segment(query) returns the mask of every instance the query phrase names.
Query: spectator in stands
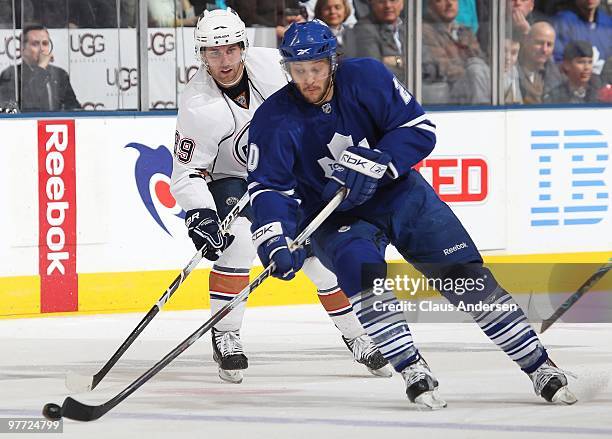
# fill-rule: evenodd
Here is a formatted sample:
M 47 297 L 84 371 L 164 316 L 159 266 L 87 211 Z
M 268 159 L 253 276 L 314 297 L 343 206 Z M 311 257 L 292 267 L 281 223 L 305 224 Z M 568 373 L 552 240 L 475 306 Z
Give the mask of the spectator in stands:
M 484 60 L 484 55 L 474 34 L 467 28 L 455 22 L 458 12 L 458 0 L 428 0 L 423 27 L 423 72 L 424 90 L 427 85 L 448 85 L 439 89 L 434 103 L 484 104 L 490 103 L 491 91 L 490 69 Z
M 69 27 L 78 28 L 110 28 L 117 27 L 117 14 L 115 2 L 109 2 L 106 0 L 69 0 L 68 7 L 68 19 Z
M 515 38 L 523 39 L 528 34 L 532 24 L 539 21 L 550 21 L 550 18 L 544 14 L 534 9 L 534 0 L 511 0 L 511 12 L 513 33 Z
M 354 28 L 347 30 L 344 43 L 344 49 L 346 57 L 369 57 L 378 59 L 382 62 L 400 79 L 404 78 L 403 44 L 405 32 L 405 27 L 400 17 L 404 4 L 403 0 L 370 0 L 371 15 L 359 20 Z
M 576 0 L 572 9 L 563 11 L 557 14 L 554 18 L 554 24 L 557 34 L 555 45 L 554 58 L 556 62 L 562 62 L 564 50 L 566 44 L 573 40 L 584 40 L 590 42 L 594 48 L 594 73 L 600 74 L 606 59 L 612 55 L 612 17 L 606 13 L 605 9 L 600 7 L 600 0 Z
M 598 93 L 602 86 L 601 82 L 597 75 L 593 75 L 593 50 L 590 42 L 579 40 L 568 43 L 565 47 L 564 52 L 564 57 L 561 69 L 565 76 L 565 81 L 552 90 L 548 94 L 544 96 L 544 102 L 555 103 L 569 103 L 574 104 L 593 103 L 598 101 Z
M 555 32 L 552 26 L 546 22 L 538 22 L 532 25 L 529 32 L 523 41 L 519 55 L 519 76 L 522 96 L 525 104 L 537 104 L 542 103 L 543 96 L 559 85 L 562 80 L 561 74 L 552 59 L 555 41 Z
M 355 13 L 355 9 L 353 4 L 354 0 L 344 0 L 350 11 L 348 16 L 344 21 L 343 25 L 346 27 L 351 28 L 355 25 L 357 21 Z M 317 7 L 318 0 L 308 0 L 299 2 L 306 8 L 308 15 L 308 19 L 312 19 L 316 17 L 315 11 L 316 5 Z
M 505 37 L 505 59 L 503 77 L 505 87 L 504 90 L 504 104 L 522 104 L 523 100 L 520 88 L 519 75 L 517 64 L 520 48 L 520 41 L 515 40 L 511 37 Z
M 71 110 L 81 108 L 70 83 L 68 73 L 64 70 L 51 64 L 53 60 L 52 46 L 47 29 L 43 26 L 35 25 L 24 28 L 21 40 L 22 48 L 22 63 L 16 67 L 10 66 L 0 74 L 0 102 L 12 102 L 16 101 L 23 112 L 30 111 L 48 111 Z M 17 71 L 17 83 L 19 84 L 18 97 L 15 96 L 15 71 Z
M 349 0 L 317 0 L 313 15 L 324 22 L 329 26 L 336 37 L 339 49 L 343 47 L 345 29 L 347 29 L 346 21 L 352 11 L 349 4 Z

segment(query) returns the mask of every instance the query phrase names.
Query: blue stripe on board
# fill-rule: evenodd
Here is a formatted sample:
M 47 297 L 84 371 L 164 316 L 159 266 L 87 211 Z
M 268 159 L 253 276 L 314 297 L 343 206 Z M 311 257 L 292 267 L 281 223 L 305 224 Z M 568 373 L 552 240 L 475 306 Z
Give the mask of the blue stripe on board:
M 602 180 L 585 180 L 583 181 L 573 181 L 572 184 L 573 187 L 578 187 L 601 186 L 605 186 L 605 182 Z
M 567 149 L 575 149 L 596 148 L 607 148 L 607 145 L 608 146 L 606 142 L 566 142 L 568 143 L 564 143 L 564 148 Z
M 546 168 L 544 169 L 540 169 L 539 171 L 539 175 L 549 175 L 551 174 L 551 170 L 550 168 Z
M 572 194 L 572 199 L 577 200 L 585 199 L 584 198 L 584 194 L 580 193 L 576 193 Z
M 542 181 L 544 182 L 539 182 L 539 187 L 542 188 L 550 188 L 551 186 L 551 182 L 549 181 Z
M 557 220 L 532 220 L 531 222 L 531 226 L 552 226 L 559 225 L 559 221 Z
M 601 222 L 602 218 L 585 218 L 583 219 L 568 219 L 564 220 L 564 225 L 587 225 L 596 224 L 600 222 Z
M 597 193 L 596 198 L 599 199 L 605 199 L 609 198 L 609 194 L 605 192 L 601 193 Z
M 530 145 L 532 150 L 551 149 L 559 149 L 559 143 L 535 143 Z
M 543 194 L 539 195 L 539 200 L 542 201 L 547 201 L 551 200 L 551 195 L 549 194 Z
M 534 130 L 536 131 L 531 131 L 531 136 L 534 137 L 546 137 L 557 136 L 559 135 L 559 131 L 549 130 Z
M 594 205 L 592 206 L 570 206 L 564 207 L 564 212 L 601 212 L 606 211 L 608 210 L 608 206 L 604 205 Z
M 597 155 L 596 158 L 597 161 L 606 161 L 610 158 L 609 157 L 607 154 L 603 154 L 601 155 Z
M 572 157 L 572 161 L 582 161 L 584 160 L 584 156 L 582 155 L 573 155 Z
M 533 207 L 535 208 L 531 208 L 531 213 L 558 213 L 559 211 L 559 207 Z
M 573 168 L 572 170 L 572 174 L 599 174 L 604 172 L 605 168 L 601 167 L 591 167 L 587 168 Z
M 595 130 L 565 130 L 564 133 L 565 136 L 585 136 L 598 135 L 602 135 L 601 131 Z
M 544 156 L 544 155 L 539 157 L 539 162 L 544 163 L 546 163 L 551 162 L 551 156 Z

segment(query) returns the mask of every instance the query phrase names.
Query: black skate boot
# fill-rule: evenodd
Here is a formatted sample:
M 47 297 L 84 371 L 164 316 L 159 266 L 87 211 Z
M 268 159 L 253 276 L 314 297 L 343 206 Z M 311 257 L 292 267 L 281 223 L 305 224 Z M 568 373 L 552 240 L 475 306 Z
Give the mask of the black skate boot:
M 239 331 L 230 331 L 222 332 L 212 328 L 213 360 L 219 365 L 219 377 L 223 380 L 232 383 L 241 383 L 243 379 L 243 370 L 248 368 L 248 360 L 243 351 Z
M 553 403 L 562 403 L 570 405 L 577 402 L 577 397 L 568 389 L 568 381 L 565 373 L 574 376 L 570 373 L 559 369 L 553 361 L 549 359 L 544 363 L 535 371 L 529 375 L 533 383 L 536 394 L 542 397 L 547 401 Z
M 406 393 L 410 401 L 416 404 L 420 408 L 424 409 L 437 410 L 446 407 L 447 403 L 437 395 L 438 382 L 431 372 L 430 368 L 424 359 L 420 358 L 419 360 L 413 363 L 406 368 L 401 373 L 406 383 Z
M 350 340 L 343 336 L 341 337 L 345 343 L 357 362 L 365 365 L 369 372 L 375 376 L 386 377 L 392 377 L 392 369 L 387 361 L 367 334 L 364 334 Z

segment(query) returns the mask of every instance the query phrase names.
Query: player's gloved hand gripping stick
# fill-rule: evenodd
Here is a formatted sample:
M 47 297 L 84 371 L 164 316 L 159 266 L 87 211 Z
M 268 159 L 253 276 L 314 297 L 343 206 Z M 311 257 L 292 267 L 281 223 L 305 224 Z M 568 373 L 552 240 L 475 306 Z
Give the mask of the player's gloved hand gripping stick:
M 65 383 L 67 388 L 73 392 L 78 393 L 91 390 L 95 388 L 111 369 L 145 328 L 153 319 L 165 304 L 189 275 L 209 252 L 209 246 L 204 244 L 197 252 L 182 271 L 172 282 L 168 288 L 153 307 L 152 307 L 133 331 L 102 368 L 94 376 L 84 376 L 69 372 L 66 377 Z M 244 207 L 249 203 L 249 196 L 246 192 L 222 222 L 220 226 L 221 236 L 227 232 Z
M 186 339 L 182 342 L 151 368 L 114 397 L 103 404 L 93 406 L 84 404 L 70 397 L 64 400 L 62 407 L 52 403 L 46 404 L 43 409 L 43 415 L 49 419 L 59 419 L 63 417 L 83 421 L 91 421 L 99 418 L 116 406 L 164 368 L 209 330 L 219 321 L 227 315 L 266 279 L 270 276 L 275 269 L 275 265 L 272 261 L 258 277 L 248 285 L 236 296 Z M 329 216 L 340 204 L 346 195 L 346 189 L 342 187 L 314 219 L 308 224 L 291 245 L 291 250 L 299 248 Z

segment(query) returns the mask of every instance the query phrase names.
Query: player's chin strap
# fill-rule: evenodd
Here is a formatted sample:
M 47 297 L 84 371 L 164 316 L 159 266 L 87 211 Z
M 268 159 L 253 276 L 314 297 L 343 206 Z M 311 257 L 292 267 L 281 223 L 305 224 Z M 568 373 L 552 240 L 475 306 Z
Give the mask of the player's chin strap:
M 333 90 L 334 78 L 335 74 L 332 74 L 326 90 L 323 96 L 322 96 L 320 100 L 315 103 L 313 103 L 313 105 L 318 106 L 322 105 L 324 103 L 328 100 L 332 90 Z

